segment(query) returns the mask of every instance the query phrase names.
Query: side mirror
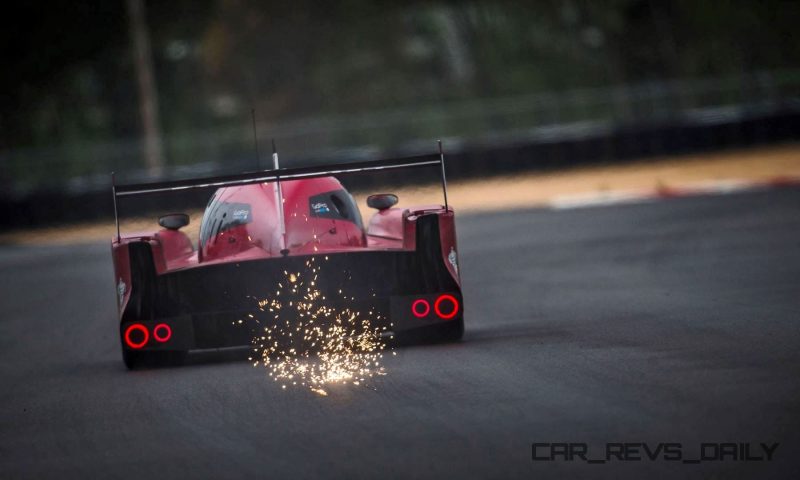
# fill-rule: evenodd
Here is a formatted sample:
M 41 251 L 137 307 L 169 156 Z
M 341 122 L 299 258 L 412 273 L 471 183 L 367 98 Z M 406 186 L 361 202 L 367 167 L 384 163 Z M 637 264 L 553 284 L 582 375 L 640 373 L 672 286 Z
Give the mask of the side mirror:
M 188 215 L 183 213 L 172 213 L 174 214 L 169 214 L 159 217 L 158 222 L 161 227 L 171 230 L 177 230 L 189 224 L 190 220 Z
M 367 199 L 367 203 L 368 207 L 377 209 L 381 211 L 390 208 L 398 203 L 398 197 L 393 194 L 376 194 L 370 195 Z

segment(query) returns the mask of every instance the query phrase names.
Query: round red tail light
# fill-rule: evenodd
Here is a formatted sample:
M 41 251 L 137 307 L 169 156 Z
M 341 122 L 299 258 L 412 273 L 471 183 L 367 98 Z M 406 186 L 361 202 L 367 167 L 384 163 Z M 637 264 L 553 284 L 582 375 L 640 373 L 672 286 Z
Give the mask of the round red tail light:
M 157 325 L 153 330 L 153 335 L 156 341 L 163 343 L 167 341 L 171 338 L 172 332 L 171 327 L 166 324 L 162 323 Z
M 434 304 L 435 313 L 442 319 L 447 320 L 454 318 L 458 312 L 459 308 L 459 304 L 457 300 L 453 295 L 446 294 L 438 297 L 438 298 Z M 451 306 L 447 307 L 448 302 Z M 444 306 L 445 311 L 442 310 Z
M 140 349 L 144 347 L 149 339 L 149 333 L 147 329 L 144 325 L 136 323 L 137 324 L 132 324 L 126 328 L 124 335 L 124 339 L 127 346 L 133 349 Z
M 411 307 L 412 313 L 415 317 L 420 318 L 427 316 L 430 312 L 430 305 L 428 301 L 424 299 L 418 299 L 413 302 Z

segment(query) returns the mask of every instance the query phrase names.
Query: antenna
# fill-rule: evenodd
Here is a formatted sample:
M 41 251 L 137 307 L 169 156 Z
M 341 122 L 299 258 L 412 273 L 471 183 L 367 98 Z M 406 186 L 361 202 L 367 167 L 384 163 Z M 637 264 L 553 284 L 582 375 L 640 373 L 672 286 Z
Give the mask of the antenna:
M 255 109 L 251 107 L 251 114 L 253 134 L 255 150 L 256 158 L 256 169 L 260 171 L 260 157 L 258 147 L 258 140 L 256 128 L 256 122 Z M 273 143 L 273 150 L 274 148 L 274 141 Z

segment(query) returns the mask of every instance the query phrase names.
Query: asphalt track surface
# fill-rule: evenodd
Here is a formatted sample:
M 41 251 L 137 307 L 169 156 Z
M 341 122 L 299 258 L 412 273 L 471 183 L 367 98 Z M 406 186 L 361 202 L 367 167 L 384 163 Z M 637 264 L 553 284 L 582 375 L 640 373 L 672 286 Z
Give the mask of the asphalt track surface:
M 121 363 L 115 323 L 115 295 L 108 245 L 0 248 L 0 372 L 0 478 L 532 478 L 567 477 L 800 478 L 800 189 L 786 189 L 755 193 L 667 200 L 656 203 L 562 211 L 535 210 L 460 217 L 458 223 L 468 328 L 461 344 L 402 348 L 385 362 L 389 374 L 368 387 L 334 387 L 326 398 L 300 388 L 283 390 L 237 355 L 214 353 L 194 355 L 187 366 L 127 372 Z M 686 451 L 697 450 L 702 442 L 780 442 L 772 461 L 686 463 L 662 460 L 589 465 L 580 461 L 532 461 L 531 442 L 585 442 L 602 450 L 606 442 L 682 442 Z

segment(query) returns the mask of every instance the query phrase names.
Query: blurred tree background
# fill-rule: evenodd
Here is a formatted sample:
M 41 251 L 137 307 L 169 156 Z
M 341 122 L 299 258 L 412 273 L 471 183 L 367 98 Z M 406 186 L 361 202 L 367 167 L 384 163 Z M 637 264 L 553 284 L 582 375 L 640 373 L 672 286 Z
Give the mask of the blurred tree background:
M 762 71 L 786 72 L 795 79 L 800 55 L 800 1 L 721 1 L 590 0 L 393 2 L 355 0 L 274 2 L 238 0 L 144 1 L 158 103 L 158 115 L 166 165 L 175 166 L 249 155 L 251 107 L 257 111 L 260 137 L 278 136 L 282 150 L 305 151 L 309 145 L 357 146 L 365 141 L 351 129 L 330 127 L 363 123 L 370 130 L 369 143 L 391 145 L 399 138 L 435 138 L 439 135 L 475 135 L 491 126 L 514 128 L 530 121 L 469 115 L 469 108 L 483 109 L 485 104 L 468 102 L 525 96 L 669 79 L 726 77 Z M 2 41 L 4 68 L 0 114 L 0 149 L 3 183 L 26 178 L 39 179 L 47 172 L 61 178 L 135 167 L 140 158 L 142 129 L 129 17 L 124 0 L 96 2 L 23 2 L 3 13 Z M 412 115 L 425 111 L 431 122 L 391 124 L 392 115 Z M 456 126 L 438 113 L 463 109 Z M 281 124 L 310 133 L 305 137 L 281 130 Z M 380 129 L 383 120 L 392 128 Z

